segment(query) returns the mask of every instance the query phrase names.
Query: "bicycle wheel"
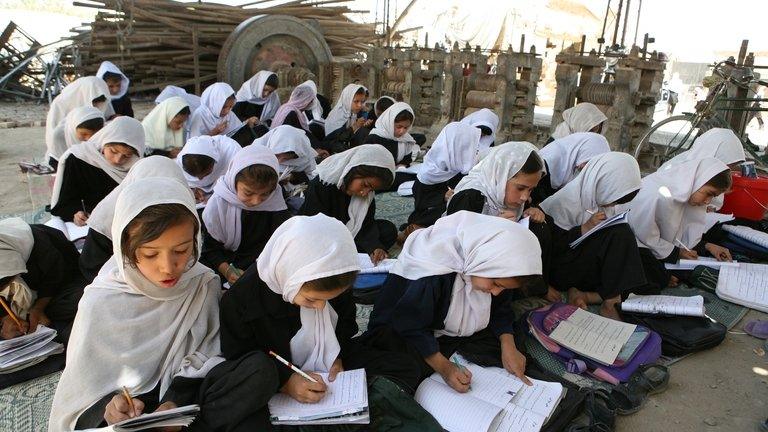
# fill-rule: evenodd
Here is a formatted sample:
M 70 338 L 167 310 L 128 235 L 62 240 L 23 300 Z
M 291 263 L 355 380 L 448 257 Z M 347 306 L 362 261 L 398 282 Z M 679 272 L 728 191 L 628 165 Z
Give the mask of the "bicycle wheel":
M 643 173 L 651 173 L 656 171 L 662 164 L 678 154 L 689 149 L 695 139 L 701 132 L 699 127 L 693 124 L 694 114 L 683 114 L 670 117 L 657 123 L 642 137 L 635 150 L 634 155 L 638 162 Z

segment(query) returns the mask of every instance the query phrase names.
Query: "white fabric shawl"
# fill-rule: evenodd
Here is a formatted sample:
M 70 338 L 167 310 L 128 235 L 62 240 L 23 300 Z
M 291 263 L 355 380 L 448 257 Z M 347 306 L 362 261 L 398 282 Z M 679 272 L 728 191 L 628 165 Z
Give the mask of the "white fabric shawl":
M 34 239 L 30 226 L 21 219 L 16 217 L 0 220 L 0 279 L 10 276 L 15 276 L 27 272 L 26 263 L 31 253 L 34 243 Z
M 601 110 L 591 103 L 584 102 L 563 111 L 563 120 L 555 129 L 551 136 L 556 140 L 577 132 L 589 132 L 595 127 L 607 120 L 607 118 Z
M 618 152 L 610 152 L 595 157 L 591 160 L 575 179 L 567 184 L 553 195 L 542 202 L 540 208 L 548 215 L 552 217 L 556 225 L 565 230 L 569 230 L 586 222 L 591 216 L 587 211 L 595 211 L 600 207 L 608 205 L 641 188 L 641 174 L 636 160 L 629 154 Z
M 356 92 L 361 89 L 368 91 L 365 87 L 359 84 L 348 84 L 343 90 L 337 102 L 333 108 L 329 113 L 324 125 L 326 134 L 330 134 L 343 126 L 350 127 L 354 120 L 354 115 L 351 110 L 351 106 Z
M 698 244 L 705 230 L 706 206 L 695 207 L 688 204 L 689 197 L 719 173 L 728 169 L 727 165 L 714 157 L 678 163 L 673 169 L 659 171 L 644 178 L 639 193 L 628 206 L 631 210 L 628 215 L 629 223 L 634 232 L 640 246 L 649 248 L 658 259 L 663 259 L 669 256 L 677 245 L 675 240 L 680 240 L 686 247 L 691 248 Z
M 122 97 L 127 93 L 130 82 L 130 80 L 116 65 L 111 62 L 107 61 L 103 61 L 100 66 L 96 74 L 97 77 L 104 79 L 104 75 L 108 72 L 120 75 L 121 77 L 121 86 L 119 94 L 113 95 L 109 94 L 109 98 L 113 100 L 118 99 Z
M 269 78 L 276 74 L 270 71 L 262 70 L 246 81 L 242 85 L 236 94 L 236 100 L 255 104 L 263 106 L 262 112 L 259 118 L 261 122 L 267 121 L 272 119 L 280 106 L 280 99 L 276 89 L 266 98 L 262 97 L 264 86 Z
M 564 138 L 557 139 L 548 144 L 539 151 L 540 156 L 546 161 L 550 177 L 551 186 L 555 189 L 561 188 L 577 175 L 577 166 L 587 162 L 593 157 L 610 151 L 610 147 L 605 137 L 599 134 L 588 132 L 572 133 Z
M 457 184 L 454 195 L 464 190 L 471 189 L 479 191 L 486 198 L 482 213 L 487 215 L 498 216 L 505 207 L 506 183 L 517 174 L 533 152 L 538 156 L 536 147 L 528 142 L 508 142 L 495 147 L 490 151 L 489 155 L 472 168 L 467 175 Z M 518 220 L 522 215 L 522 211 L 518 211 Z
M 145 150 L 144 141 L 144 129 L 139 121 L 131 117 L 121 116 L 109 122 L 89 140 L 73 147 L 63 154 L 58 167 L 59 174 L 55 179 L 52 196 L 51 207 L 55 206 L 58 200 L 62 185 L 67 159 L 70 154 L 75 157 L 103 171 L 118 184 L 124 179 L 130 169 L 143 155 Z M 135 155 L 122 166 L 114 166 L 105 158 L 102 152 L 105 144 L 118 143 L 132 147 L 139 155 Z
M 76 130 L 77 126 L 86 121 L 98 118 L 104 119 L 104 113 L 100 110 L 89 104 L 74 109 L 67 114 L 62 122 L 54 129 L 53 148 L 48 154 L 58 161 L 62 155 L 71 147 L 82 142 L 78 139 Z
M 180 148 L 184 146 L 184 132 L 183 127 L 176 131 L 171 130 L 169 126 L 170 121 L 183 109 L 190 106 L 185 99 L 178 97 L 172 97 L 165 100 L 153 108 L 142 122 L 145 131 L 146 139 L 146 147 L 163 150 L 174 148 Z
M 163 177 L 175 179 L 184 186 L 188 185 L 181 169 L 173 160 L 163 156 L 149 156 L 138 161 L 129 171 L 124 180 L 103 199 L 93 210 L 88 220 L 88 227 L 112 240 L 112 225 L 114 217 L 117 200 L 122 190 L 129 185 L 141 179 L 157 177 Z M 191 189 L 187 189 L 190 195 L 192 195 Z
M 109 90 L 105 82 L 100 78 L 93 76 L 89 76 L 80 78 L 66 86 L 56 98 L 51 102 L 46 119 L 46 126 L 45 139 L 48 155 L 56 159 L 56 153 L 54 139 L 54 131 L 58 125 L 62 122 L 68 113 L 78 107 L 88 105 L 93 106 L 93 100 L 102 96 L 108 99 L 98 107 L 104 114 L 106 112 L 110 97 Z
M 331 156 L 322 161 L 317 167 L 316 173 L 322 182 L 333 185 L 342 190 L 344 186 L 344 178 L 352 168 L 362 165 L 385 168 L 390 170 L 394 178 L 395 166 L 392 154 L 379 144 L 364 144 Z M 366 197 L 353 196 L 348 207 L 349 220 L 346 225 L 354 238 L 359 233 L 371 202 L 374 200 L 375 192 L 371 191 Z
M 133 267 L 125 263 L 120 241 L 113 241 L 114 256 L 105 264 L 92 284 L 85 288 L 72 329 L 67 351 L 66 366 L 57 387 L 49 420 L 49 432 L 73 430 L 78 419 L 84 411 L 102 398 L 120 390 L 125 385 L 131 394 L 139 395 L 150 391 L 159 384 L 161 399 L 175 376 L 202 378 L 217 364 L 221 362 L 219 335 L 219 307 L 220 287 L 218 278 L 212 271 L 195 260 L 173 288 L 158 288 Z M 141 179 L 124 189 L 117 202 L 112 238 L 121 238 L 124 229 L 142 210 L 153 205 L 174 203 L 183 205 L 196 218 L 195 203 L 185 187 L 175 180 L 164 178 Z
M 501 218 L 464 211 L 438 219 L 433 226 L 416 231 L 408 237 L 396 262 L 390 272 L 411 280 L 416 280 L 429 276 L 457 273 L 453 288 L 450 305 L 444 323 L 444 330 L 436 331 L 436 335 L 469 336 L 487 327 L 490 317 L 492 295 L 472 288 L 470 277 L 501 278 L 542 274 L 541 248 L 534 234 L 520 224 Z
M 189 106 L 191 111 L 194 112 L 201 104 L 201 97 L 196 95 L 187 93 L 184 89 L 176 86 L 166 86 L 156 98 L 154 103 L 158 104 L 171 97 L 177 96 L 183 98 L 187 102 Z
M 453 122 L 444 127 L 425 156 L 421 169 L 417 175 L 418 180 L 423 184 L 432 185 L 447 181 L 459 173 L 467 174 L 479 159 L 479 143 L 481 135 L 480 129 L 465 123 Z
M 497 114 L 488 108 L 484 108 L 474 112 L 464 117 L 461 122 L 468 124 L 475 127 L 483 126 L 487 127 L 491 130 L 492 134 L 480 137 L 480 145 L 481 151 L 486 150 L 495 142 L 497 129 L 499 124 L 499 119 Z
M 201 104 L 192 114 L 189 121 L 189 137 L 195 137 L 203 135 L 209 135 L 212 130 L 226 120 L 227 128 L 219 135 L 225 135 L 239 128 L 242 123 L 236 115 L 231 111 L 226 115 L 222 117 L 220 114 L 226 102 L 229 97 L 234 97 L 235 92 L 229 84 L 218 82 L 213 84 L 204 90 L 201 97 Z
M 279 171 L 281 175 L 286 175 L 292 172 L 304 172 L 310 180 L 314 177 L 317 166 L 315 159 L 318 153 L 312 148 L 308 137 L 303 131 L 288 125 L 282 125 L 271 129 L 268 133 L 257 139 L 252 143 L 269 148 L 276 155 L 281 153 L 294 152 L 297 156 L 297 158 L 280 162 Z
M 210 156 L 215 162 L 214 167 L 212 172 L 201 180 L 185 172 L 184 175 L 190 188 L 198 188 L 208 193 L 211 192 L 216 181 L 220 177 L 224 174 L 237 153 L 242 149 L 238 143 L 230 138 L 222 135 L 212 136 L 203 135 L 197 137 L 189 138 L 183 148 L 177 156 L 176 161 L 183 170 L 183 156 L 189 154 Z
M 321 214 L 313 216 L 296 216 L 283 223 L 274 233 L 257 260 L 257 267 L 260 279 L 274 292 L 282 296 L 285 302 L 292 303 L 304 283 L 326 277 L 360 270 L 354 241 L 348 230 L 337 220 Z M 301 369 L 309 371 L 328 372 L 341 351 L 335 332 L 338 317 L 331 304 L 326 302 L 325 307 L 321 309 L 300 308 L 301 328 L 290 341 L 291 361 Z
M 235 181 L 237 174 L 247 167 L 258 164 L 270 166 L 277 174 L 279 168 L 277 159 L 270 149 L 262 146 L 250 145 L 240 150 L 235 156 L 226 173 L 217 180 L 213 190 L 213 194 L 209 199 L 202 215 L 207 232 L 215 239 L 223 243 L 226 250 L 235 251 L 239 247 L 242 236 L 241 215 L 243 210 L 271 212 L 286 210 L 287 206 L 282 195 L 282 190 L 277 184 L 271 195 L 264 202 L 252 207 L 246 205 L 238 199 Z
M 401 112 L 405 111 L 409 112 L 415 117 L 413 110 L 407 103 L 401 102 L 396 102 L 389 108 L 382 113 L 376 120 L 374 129 L 370 131 L 370 135 L 376 135 L 383 138 L 398 142 L 397 156 L 395 162 L 398 163 L 404 159 L 407 155 L 411 155 L 414 159 L 420 148 L 416 143 L 414 138 L 409 133 L 413 125 L 413 120 L 404 134 L 397 138 L 394 133 L 395 123 L 395 119 Z

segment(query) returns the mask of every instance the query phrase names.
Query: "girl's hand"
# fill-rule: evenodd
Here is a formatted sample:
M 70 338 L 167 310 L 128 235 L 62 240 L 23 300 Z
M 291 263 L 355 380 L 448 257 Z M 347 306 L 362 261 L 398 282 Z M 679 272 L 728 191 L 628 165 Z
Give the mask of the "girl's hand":
M 2 326 L 0 329 L 0 339 L 8 340 L 25 334 L 28 332 L 29 326 L 26 321 L 21 321 L 21 329 L 10 316 L 7 315 L 2 318 Z
M 604 220 L 606 219 L 606 214 L 602 211 L 598 211 L 589 218 L 589 220 L 582 225 L 581 230 L 582 234 L 584 234 L 593 228 L 598 225 Z
M 732 261 L 732 257 L 730 252 L 727 248 L 711 243 L 706 243 L 705 248 L 711 255 L 719 261 Z
M 315 149 L 317 153 L 316 161 L 317 160 L 323 160 L 329 156 L 330 156 L 330 154 L 327 150 L 323 149 Z
M 451 362 L 446 359 L 447 364 L 438 372 L 449 386 L 460 393 L 467 393 L 470 389 L 472 374 L 467 368 L 461 367 Z
M 81 211 L 79 211 L 73 215 L 73 223 L 78 226 L 84 226 L 87 224 L 88 216 L 85 212 Z
M 538 223 L 543 223 L 545 220 L 545 215 L 541 209 L 534 207 L 530 207 L 523 212 L 523 217 L 530 217 L 531 221 Z
M 159 412 L 168 410 L 178 408 L 178 406 L 175 402 L 171 401 L 167 401 L 160 405 L 154 412 Z M 161 432 L 180 432 L 183 428 L 179 426 L 173 427 L 169 427 L 159 428 L 158 431 Z
M 698 260 L 698 254 L 697 252 L 692 250 L 690 251 L 681 248 L 680 250 L 679 248 L 679 255 L 680 259 Z
M 453 189 L 449 187 L 444 196 L 445 201 L 448 202 L 455 193 L 454 189 Z
M 366 120 L 364 124 L 364 127 L 369 128 L 374 125 L 374 121 L 369 119 L 370 120 Z
M 341 358 L 337 358 L 334 362 L 331 368 L 330 368 L 328 377 L 331 382 L 335 381 L 337 374 L 344 371 L 342 370 L 344 370 Z
M 38 325 L 50 326 L 51 321 L 44 312 L 44 310 L 34 307 L 30 309 L 28 317 L 29 325 L 28 327 L 30 331 L 34 332 L 37 328 Z
M 518 213 L 516 209 L 504 209 L 499 213 L 499 217 L 500 217 L 514 221 L 517 221 L 518 217 Z
M 192 188 L 192 191 L 194 195 L 196 203 L 204 203 L 206 200 L 206 195 L 204 191 L 202 189 L 198 188 Z
M 325 395 L 327 390 L 327 386 L 324 382 L 321 376 L 315 373 L 309 373 L 309 375 L 319 382 L 313 383 L 300 375 L 293 373 L 281 389 L 281 392 L 288 395 L 299 402 L 304 403 L 318 403 Z
M 353 132 L 355 132 L 365 125 L 365 124 L 367 120 L 363 118 L 357 118 L 355 122 L 351 125 Z
M 387 258 L 388 258 L 388 253 L 384 250 L 379 248 L 379 249 L 374 250 L 374 251 L 370 256 L 372 261 L 374 265 L 378 265 L 378 263 Z
M 552 286 L 548 286 L 548 290 L 544 298 L 548 301 L 553 303 L 562 302 L 563 298 L 561 293 L 553 287 Z
M 514 341 L 514 337 L 510 334 L 503 334 L 500 339 L 501 343 L 502 359 L 503 367 L 509 372 L 513 374 L 527 385 L 532 385 L 531 381 L 525 376 L 526 358 L 516 347 Z
M 170 158 L 175 159 L 178 155 L 182 149 L 179 147 L 172 147 L 169 151 L 169 156 Z
M 227 129 L 228 125 L 228 121 L 225 120 L 212 129 L 210 133 L 212 135 L 218 135 L 222 133 Z
M 108 404 L 106 407 L 104 417 L 108 424 L 114 424 L 127 419 L 136 417 L 142 414 L 144 407 L 144 403 L 140 400 L 132 397 L 132 401 L 135 409 L 132 413 L 128 402 L 123 394 L 116 394 Z
M 250 128 L 253 128 L 254 126 L 259 124 L 259 118 L 254 116 L 252 116 L 246 120 L 247 124 Z

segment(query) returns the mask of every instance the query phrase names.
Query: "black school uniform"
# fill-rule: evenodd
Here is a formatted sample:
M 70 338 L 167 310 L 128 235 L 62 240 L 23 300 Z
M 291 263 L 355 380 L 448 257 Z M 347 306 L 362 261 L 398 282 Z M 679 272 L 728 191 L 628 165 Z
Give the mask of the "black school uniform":
M 260 119 L 263 111 L 264 105 L 257 104 L 246 101 L 237 101 L 233 107 L 232 110 L 238 118 L 239 120 L 243 121 L 251 117 L 256 117 Z M 253 133 L 256 139 L 266 134 L 269 130 L 271 119 L 265 122 L 261 122 L 253 128 Z
M 446 210 L 445 195 L 449 188 L 454 188 L 466 174 L 459 173 L 447 181 L 432 185 L 423 184 L 417 178 L 413 186 L 414 206 L 414 210 L 409 216 L 408 223 L 427 227 L 433 225 L 442 215 Z
M 51 214 L 59 217 L 65 221 L 69 222 L 73 221 L 74 214 L 83 210 L 84 203 L 86 212 L 92 211 L 100 201 L 104 199 L 118 184 L 104 171 L 70 154 L 66 159 L 64 171 L 59 173 L 63 177 L 58 201 L 50 210 Z
M 394 140 L 389 139 L 373 134 L 367 134 L 363 143 L 352 145 L 354 146 L 364 144 L 379 144 L 385 147 L 392 155 L 397 165 L 401 165 L 410 166 L 412 162 L 412 156 L 409 152 L 404 158 L 399 161 L 397 160 L 398 152 L 398 142 Z M 393 184 L 388 190 L 391 191 L 397 191 L 398 187 L 403 183 L 416 180 L 416 174 L 396 172 Z
M 111 103 L 116 116 L 123 116 L 134 117 L 134 113 L 129 95 L 127 93 L 120 98 L 111 100 Z
M 486 198 L 481 192 L 475 189 L 465 189 L 455 194 L 450 201 L 446 213 L 448 215 L 464 210 L 476 213 L 482 213 Z M 538 238 L 542 251 L 542 261 L 543 275 L 545 282 L 549 283 L 551 268 L 551 257 L 552 235 L 550 229 L 550 225 L 546 223 L 538 223 L 531 221 L 529 223 L 529 230 Z
M 370 129 L 362 127 L 355 131 L 349 126 L 345 124 L 334 131 L 326 135 L 323 144 L 332 153 L 339 153 L 347 150 L 355 146 L 364 143 L 366 137 L 369 133 Z M 360 116 L 360 112 L 357 117 L 358 119 Z
M 110 238 L 90 228 L 84 242 L 82 251 L 80 254 L 78 262 L 80 270 L 87 283 L 91 283 L 98 274 L 102 267 L 113 255 L 113 243 Z
M 283 124 L 292 126 L 305 132 L 306 136 L 309 138 L 311 147 L 314 149 L 322 149 L 330 151 L 324 144 L 321 140 L 316 137 L 315 134 L 303 128 L 296 112 L 292 111 L 284 118 Z
M 267 352 L 271 350 L 291 362 L 290 341 L 301 328 L 300 307 L 284 301 L 282 296 L 272 291 L 259 277 L 257 266 L 253 264 L 222 298 L 220 310 L 221 334 L 221 345 L 223 356 L 229 360 L 236 359 L 255 351 Z M 416 375 L 416 364 L 400 353 L 387 353 L 371 349 L 360 344 L 352 338 L 358 331 L 356 320 L 356 309 L 351 290 L 348 290 L 329 302 L 338 316 L 335 333 L 341 350 L 339 355 L 346 370 L 364 368 L 369 376 L 382 375 L 392 379 L 410 390 L 414 390 L 417 384 Z M 275 359 L 272 359 L 277 370 L 278 380 L 278 388 L 283 386 L 294 372 Z M 274 393 L 277 389 L 264 389 L 264 391 Z
M 263 249 L 266 243 L 277 228 L 291 216 L 287 210 L 277 211 L 251 211 L 243 210 L 240 217 L 241 221 L 241 243 L 235 251 L 227 250 L 223 243 L 217 240 L 204 230 L 202 251 L 200 262 L 219 273 L 218 268 L 221 263 L 230 263 L 240 269 L 247 269 L 256 259 Z
M 544 160 L 545 168 L 545 173 L 531 194 L 531 205 L 538 206 L 542 202 L 548 198 L 553 195 L 559 190 L 552 187 L 551 182 L 551 178 L 549 172 L 549 168 Z
M 492 366 L 503 367 L 501 360 L 501 348 L 499 338 L 502 334 L 513 334 L 514 314 L 511 307 L 513 296 L 512 290 L 505 290 L 499 295 L 492 298 L 490 320 L 487 328 L 467 337 L 435 336 L 434 331 L 444 329 L 444 322 L 450 305 L 456 273 L 442 275 L 429 276 L 416 280 L 410 280 L 391 273 L 387 278 L 374 305 L 370 318 L 368 331 L 360 338 L 363 342 L 375 348 L 409 353 L 420 365 L 421 379 L 425 378 L 434 372 L 423 359 L 439 351 L 447 357 L 457 351 L 467 359 L 483 366 Z
M 349 220 L 348 208 L 352 198 L 336 186 L 323 183 L 318 176 L 308 182 L 308 188 L 305 193 L 305 202 L 299 210 L 299 215 L 311 216 L 321 213 L 334 218 L 346 224 Z M 392 222 L 385 220 L 375 220 L 375 199 L 370 205 L 360 230 L 354 239 L 358 252 L 370 254 L 377 249 L 389 250 L 395 243 L 397 236 L 397 230 Z

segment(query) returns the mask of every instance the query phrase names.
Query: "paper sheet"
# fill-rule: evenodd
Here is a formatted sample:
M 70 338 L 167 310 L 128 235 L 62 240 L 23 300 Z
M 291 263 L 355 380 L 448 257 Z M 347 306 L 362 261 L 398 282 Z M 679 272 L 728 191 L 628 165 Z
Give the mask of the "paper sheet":
M 768 289 L 765 282 L 768 281 L 768 265 L 760 264 L 751 264 L 743 263 L 738 267 L 725 267 L 721 268 L 718 279 L 716 293 L 722 299 L 768 313 Z
M 586 239 L 595 233 L 603 229 L 619 224 L 623 223 L 627 223 L 627 212 L 623 212 L 602 221 L 601 223 L 594 227 L 577 239 L 570 243 L 570 247 L 573 249 Z
M 733 214 L 724 214 L 713 212 L 707 212 L 704 223 L 705 227 L 705 232 L 712 228 L 716 223 L 722 223 L 734 220 L 735 218 Z
M 328 381 L 328 374 L 319 374 L 328 386 L 327 395 L 316 404 L 304 404 L 284 394 L 278 393 L 269 400 L 269 408 L 271 416 L 280 418 L 293 419 L 336 416 L 344 414 L 351 414 L 352 410 L 360 411 L 368 407 L 366 378 L 364 369 L 356 369 L 339 373 L 333 382 Z
M 577 308 L 574 313 L 567 319 L 560 322 L 550 336 L 553 340 L 573 351 L 607 365 L 612 365 L 621 349 L 635 330 L 636 326 L 600 316 Z
M 52 216 L 50 220 L 45 223 L 45 225 L 59 230 L 71 241 L 74 241 L 86 237 L 89 229 L 88 225 L 83 226 L 81 227 L 71 222 L 64 222 L 60 217 Z
M 397 172 L 412 174 L 418 174 L 421 168 L 422 163 L 413 163 L 408 167 L 402 167 L 402 166 L 397 168 L 396 171 Z
M 529 228 L 530 222 L 530 216 L 526 216 L 518 221 L 518 223 L 526 228 Z
M 381 261 L 378 265 L 374 265 L 368 254 L 358 253 L 358 258 L 361 269 L 360 274 L 381 273 L 389 273 L 397 259 L 385 259 Z
M 398 187 L 397 194 L 400 196 L 412 196 L 413 194 L 413 187 L 415 183 L 415 181 L 409 181 L 403 183 Z
M 492 432 L 539 432 L 545 421 L 545 417 L 513 404 L 509 404 L 497 418 L 490 430 Z
M 451 357 L 457 361 L 469 370 L 472 375 L 472 380 L 471 389 L 467 394 L 475 398 L 494 405 L 503 408 L 511 401 L 514 395 L 520 391 L 524 384 L 516 378 L 496 372 L 493 368 L 485 368 L 467 361 L 457 354 Z M 435 374 L 429 378 L 444 382 L 439 375 Z
M 546 419 L 552 414 L 561 400 L 564 394 L 563 387 L 560 383 L 537 380 L 529 378 L 533 384 L 532 386 L 523 385 L 521 389 L 513 398 L 512 403 L 523 408 L 539 415 Z
M 443 428 L 451 432 L 470 432 L 487 431 L 502 409 L 466 394 L 459 393 L 438 380 L 427 378 L 418 387 L 414 399 L 438 421 Z
M 724 225 L 722 229 L 736 236 L 749 241 L 764 248 L 768 248 L 768 234 L 746 226 Z
M 665 263 L 665 268 L 669 270 L 692 270 L 697 266 L 701 265 L 713 268 L 720 268 L 724 266 L 729 266 L 738 267 L 739 265 L 738 261 L 718 261 L 714 258 L 710 257 L 699 257 L 697 260 L 681 259 L 676 263 Z
M 703 317 L 705 315 L 704 300 L 701 295 L 688 297 L 661 295 L 644 295 L 642 296 L 631 294 L 621 305 L 622 310 L 632 312 L 636 312 L 652 314 L 662 314 Z

